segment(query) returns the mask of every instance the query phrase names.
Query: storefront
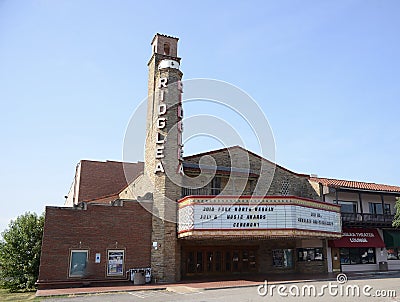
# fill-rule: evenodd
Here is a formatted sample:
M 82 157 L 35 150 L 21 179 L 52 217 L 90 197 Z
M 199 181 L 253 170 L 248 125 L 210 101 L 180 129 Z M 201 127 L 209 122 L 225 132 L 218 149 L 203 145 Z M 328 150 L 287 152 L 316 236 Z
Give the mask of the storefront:
M 379 263 L 387 261 L 385 250 L 385 245 L 377 229 L 353 228 L 343 228 L 343 238 L 336 240 L 330 240 L 328 243 L 330 250 L 330 271 L 341 271 L 345 272 L 352 271 L 368 271 L 379 270 Z
M 400 231 L 398 230 L 383 230 L 383 232 L 384 240 L 387 252 L 388 268 L 390 270 L 400 270 Z
M 233 276 L 237 275 L 248 276 L 264 274 L 298 273 L 325 273 L 327 270 L 327 260 L 326 255 L 327 249 L 326 240 L 322 239 L 295 239 L 283 238 L 280 240 L 273 240 L 257 238 L 251 239 L 242 238 L 244 239 L 234 239 L 222 241 L 218 240 L 198 240 L 194 241 L 186 240 L 182 241 L 182 275 L 184 279 L 210 278 L 221 276 Z

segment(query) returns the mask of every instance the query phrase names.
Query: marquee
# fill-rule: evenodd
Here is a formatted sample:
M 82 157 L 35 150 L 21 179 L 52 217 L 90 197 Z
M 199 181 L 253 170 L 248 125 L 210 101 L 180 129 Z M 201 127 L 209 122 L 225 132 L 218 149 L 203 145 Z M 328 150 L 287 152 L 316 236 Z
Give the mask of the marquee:
M 178 238 L 193 237 L 234 236 L 293 237 L 328 237 L 337 238 L 341 236 L 341 223 L 340 208 L 336 205 L 295 197 L 265 197 L 261 198 L 239 197 L 220 197 L 206 196 L 202 197 L 195 196 L 183 198 L 179 203 L 178 218 Z

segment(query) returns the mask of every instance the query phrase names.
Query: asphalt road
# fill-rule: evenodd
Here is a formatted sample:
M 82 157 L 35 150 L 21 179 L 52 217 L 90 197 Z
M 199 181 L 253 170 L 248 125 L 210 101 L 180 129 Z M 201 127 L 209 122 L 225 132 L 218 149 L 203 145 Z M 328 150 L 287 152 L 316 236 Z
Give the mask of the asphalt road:
M 76 301 L 89 302 L 105 301 L 109 302 L 114 301 L 118 302 L 131 301 L 177 302 L 184 301 L 209 302 L 221 301 L 236 302 L 265 301 L 325 301 L 323 302 L 334 301 L 348 302 L 381 301 L 400 302 L 400 275 L 390 276 L 378 276 L 373 278 L 354 280 L 349 279 L 347 282 L 339 283 L 336 281 L 329 283 L 328 281 L 284 284 L 274 286 L 251 287 L 224 289 L 193 291 L 183 288 L 175 289 L 179 292 L 172 292 L 165 290 L 151 290 L 106 294 L 86 295 L 82 296 L 45 299 L 45 302 L 72 302 Z

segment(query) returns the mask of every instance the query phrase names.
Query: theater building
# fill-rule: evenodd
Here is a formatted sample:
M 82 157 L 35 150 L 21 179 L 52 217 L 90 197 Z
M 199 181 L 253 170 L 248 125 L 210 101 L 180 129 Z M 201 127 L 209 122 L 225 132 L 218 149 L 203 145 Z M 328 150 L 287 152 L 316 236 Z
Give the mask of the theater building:
M 38 286 L 42 288 L 122 283 L 129 280 L 131 269 L 151 268 L 152 282 L 174 282 L 185 279 L 234 277 L 241 278 L 256 275 L 306 273 L 321 273 L 335 271 L 373 270 L 384 269 L 384 261 L 390 269 L 399 269 L 399 235 L 391 226 L 396 198 L 400 196 L 400 187 L 319 178 L 293 172 L 239 146 L 235 146 L 184 157 L 182 150 L 182 93 L 180 59 L 177 55 L 178 38 L 157 34 L 152 41 L 152 55 L 149 62 L 147 124 L 144 162 L 133 163 L 89 161 L 84 159 L 77 165 L 75 177 L 64 206 L 46 208 L 45 224 Z

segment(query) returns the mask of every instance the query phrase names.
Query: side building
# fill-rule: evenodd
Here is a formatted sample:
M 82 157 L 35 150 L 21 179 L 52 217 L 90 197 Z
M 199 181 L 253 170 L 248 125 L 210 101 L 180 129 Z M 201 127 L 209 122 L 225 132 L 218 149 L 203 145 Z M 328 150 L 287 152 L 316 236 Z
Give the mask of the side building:
M 326 202 L 334 203 L 341 206 L 341 210 L 343 229 L 343 237 L 338 240 L 328 241 L 328 271 L 341 271 L 345 272 L 354 271 L 393 270 L 400 270 L 400 231 L 391 226 L 394 218 L 396 199 L 400 197 L 400 187 L 387 185 L 362 182 L 312 177 L 311 181 L 318 184 L 322 198 Z

